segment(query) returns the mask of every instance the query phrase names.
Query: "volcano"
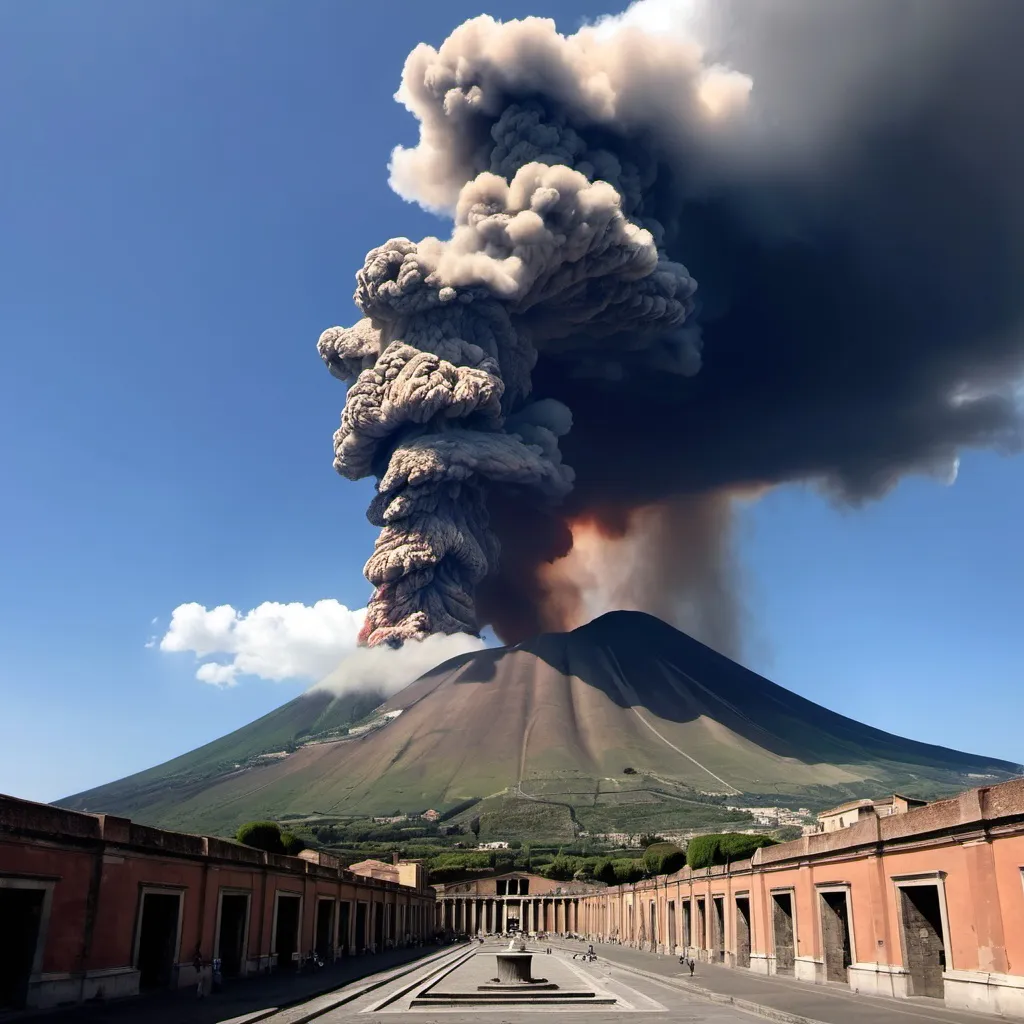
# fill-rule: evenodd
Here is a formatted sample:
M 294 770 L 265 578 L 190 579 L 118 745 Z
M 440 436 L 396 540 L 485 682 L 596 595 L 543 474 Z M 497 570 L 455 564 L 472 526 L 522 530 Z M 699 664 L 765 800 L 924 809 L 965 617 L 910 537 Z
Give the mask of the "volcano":
M 356 701 L 343 705 L 317 688 L 222 741 L 137 775 L 60 801 L 60 806 L 127 815 L 151 824 L 194 831 L 225 832 L 252 818 L 408 813 L 473 806 L 472 814 L 549 810 L 576 830 L 616 831 L 730 820 L 725 805 L 773 804 L 819 806 L 850 798 L 902 791 L 927 798 L 1021 774 L 1021 765 L 905 739 L 836 714 L 742 667 L 654 617 L 638 612 L 611 612 L 569 633 L 541 635 L 520 644 L 461 655 L 433 669 L 364 716 L 362 727 L 339 736 L 344 718 L 367 710 Z

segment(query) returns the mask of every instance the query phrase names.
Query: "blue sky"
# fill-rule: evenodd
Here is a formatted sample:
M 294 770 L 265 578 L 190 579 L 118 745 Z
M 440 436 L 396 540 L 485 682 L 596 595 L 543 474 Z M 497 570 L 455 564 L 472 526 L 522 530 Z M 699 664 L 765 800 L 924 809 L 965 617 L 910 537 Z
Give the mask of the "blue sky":
M 0 454 L 4 499 L 0 504 L 0 791 L 48 801 L 148 766 L 236 728 L 301 691 L 306 682 L 245 677 L 228 689 L 197 682 L 195 657 L 145 646 L 183 602 L 250 610 L 263 602 L 336 601 L 359 608 L 369 595 L 360 571 L 375 536 L 363 515 L 371 487 L 345 483 L 331 470 L 331 441 L 344 394 L 316 357 L 315 341 L 325 326 L 353 321 L 353 276 L 367 249 L 396 234 L 414 237 L 443 230 L 438 221 L 389 192 L 385 165 L 394 144 L 414 141 L 415 122 L 392 98 L 406 53 L 420 40 L 439 43 L 478 3 L 358 5 L 320 0 L 86 4 L 41 0 L 0 8 L 0 338 Z M 740 530 L 750 666 L 836 711 L 914 738 L 1022 761 L 1022 549 L 1019 539 L 1024 484 L 1021 461 L 968 452 L 955 486 L 911 478 L 883 502 L 857 511 L 839 511 L 805 487 L 774 492 L 743 513 Z M 556 1 L 541 8 L 510 2 L 487 5 L 494 16 L 548 13 L 567 29 L 616 6 Z

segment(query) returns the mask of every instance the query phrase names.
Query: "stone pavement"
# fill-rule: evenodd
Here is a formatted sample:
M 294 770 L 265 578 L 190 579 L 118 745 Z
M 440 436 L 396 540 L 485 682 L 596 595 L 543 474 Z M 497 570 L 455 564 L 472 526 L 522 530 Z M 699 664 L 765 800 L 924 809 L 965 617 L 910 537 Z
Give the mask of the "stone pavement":
M 612 944 L 594 943 L 594 949 L 599 958 L 624 967 L 662 978 L 669 978 L 684 991 L 689 989 L 720 1001 L 730 999 L 737 1008 L 750 1010 L 752 1003 L 761 1008 L 760 1015 L 783 1021 L 807 1021 L 825 1024 L 991 1024 L 1004 1018 L 993 1015 L 947 1009 L 939 1000 L 923 998 L 897 999 L 853 993 L 847 986 L 836 984 L 817 985 L 786 978 L 754 974 L 746 970 L 704 963 L 697 963 L 694 979 L 690 979 L 688 968 L 680 965 L 677 957 L 652 953 Z M 571 950 L 585 949 L 588 943 L 561 943 Z
M 461 947 L 428 945 L 421 948 L 385 951 L 374 955 L 350 957 L 316 971 L 275 973 L 225 982 L 222 991 L 198 1000 L 193 987 L 107 1002 L 97 1002 L 48 1011 L 16 1014 L 10 1020 L 37 1020 L 42 1024 L 163 1024 L 222 1024 L 252 1022 L 272 1013 L 276 1009 L 307 1000 L 327 991 L 337 990 L 369 976 L 426 960 Z
M 417 1006 L 423 989 L 449 980 L 449 970 L 462 978 L 450 977 L 455 991 L 469 991 L 496 966 L 489 955 L 505 949 L 504 944 L 488 943 L 469 953 L 471 960 L 434 965 L 344 1005 L 329 1007 L 312 1003 L 266 1020 L 264 1024 L 452 1024 L 543 1024 L 551 1013 L 571 1014 L 581 1024 L 625 1024 L 633 1014 L 646 1015 L 663 1024 L 757 1024 L 757 1018 L 731 1006 L 717 1004 L 677 990 L 668 981 L 642 977 L 607 962 L 587 965 L 572 961 L 566 950 L 556 949 L 553 956 L 546 956 L 541 949 L 530 949 L 535 953 L 534 976 L 549 977 L 566 990 L 594 991 L 602 998 L 613 997 L 616 1004 L 585 1005 L 581 1002 L 546 1005 L 535 1000 L 517 1004 L 458 1006 Z
M 220 1024 L 308 1024 L 394 1024 L 406 1021 L 451 1024 L 478 1022 L 526 1024 L 552 1012 L 582 1013 L 588 1024 L 624 1024 L 633 1013 L 649 1014 L 670 1024 L 755 1024 L 758 1017 L 794 1024 L 992 1024 L 1002 1018 L 947 1009 L 934 999 L 895 1000 L 851 993 L 845 986 L 811 984 L 701 963 L 693 980 L 677 958 L 596 942 L 597 962 L 570 961 L 571 953 L 586 948 L 586 943 L 552 943 L 555 956 L 538 956 L 534 974 L 564 973 L 563 965 L 582 976 L 592 974 L 595 983 L 622 1001 L 615 1007 L 521 1006 L 411 1009 L 407 1000 L 390 1000 L 444 974 L 475 948 L 466 944 L 399 951 L 351 959 L 314 973 L 265 976 L 229 984 L 222 992 L 198 1002 L 192 989 L 52 1012 L 43 1018 L 56 1024 Z M 477 952 L 496 952 L 501 947 L 488 944 Z

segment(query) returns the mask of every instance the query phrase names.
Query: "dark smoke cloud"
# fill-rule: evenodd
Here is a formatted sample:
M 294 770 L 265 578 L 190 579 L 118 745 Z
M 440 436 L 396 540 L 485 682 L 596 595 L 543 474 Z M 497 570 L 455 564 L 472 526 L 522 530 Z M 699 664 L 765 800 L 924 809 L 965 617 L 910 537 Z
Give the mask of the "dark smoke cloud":
M 380 478 L 381 495 L 370 515 L 385 528 L 367 574 L 377 587 L 374 641 L 492 622 L 512 640 L 546 619 L 543 564 L 569 551 L 572 524 L 608 508 L 661 507 L 664 543 L 672 544 L 672 522 L 689 531 L 681 549 L 723 551 L 732 490 L 809 479 L 849 502 L 880 496 L 908 471 L 952 474 L 962 448 L 1017 445 L 1020 435 L 1015 391 L 1024 358 L 1024 133 L 1018 128 L 1024 92 L 1024 5 L 1015 0 L 719 0 L 713 5 L 644 0 L 621 18 L 564 38 L 538 18 L 502 25 L 482 17 L 459 27 L 438 51 L 422 45 L 409 57 L 398 96 L 422 123 L 419 145 L 394 153 L 391 183 L 400 193 L 436 209 L 456 207 L 453 242 L 392 242 L 369 256 L 356 297 L 372 322 L 324 333 L 320 350 L 334 373 L 353 384 L 336 448 L 340 472 Z M 589 194 L 576 177 L 565 195 L 540 177 L 569 169 L 614 191 L 623 221 L 642 233 L 644 257 L 624 275 L 563 244 L 510 243 L 503 225 L 558 191 L 561 215 L 578 228 L 590 218 L 574 197 Z M 705 564 L 673 556 L 674 569 L 651 583 L 662 597 L 696 579 L 721 580 Z M 393 383 L 424 357 L 429 364 L 415 398 L 395 398 Z M 436 324 L 441 293 L 457 291 L 461 318 L 448 329 Z M 509 205 L 496 180 L 515 181 L 526 170 L 531 184 Z M 502 452 L 501 471 L 473 453 L 482 443 Z M 464 395 L 469 378 L 491 389 L 486 400 Z M 540 230 L 562 237 L 542 208 Z M 702 500 L 715 515 L 691 514 Z

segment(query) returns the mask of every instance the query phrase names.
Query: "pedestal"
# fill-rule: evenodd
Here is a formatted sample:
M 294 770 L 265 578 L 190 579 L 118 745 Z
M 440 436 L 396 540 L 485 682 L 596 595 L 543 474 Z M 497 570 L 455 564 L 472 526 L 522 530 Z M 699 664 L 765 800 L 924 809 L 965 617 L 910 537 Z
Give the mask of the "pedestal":
M 496 955 L 498 971 L 498 977 L 502 983 L 529 983 L 533 980 L 531 973 L 532 954 L 526 953 L 500 953 Z

